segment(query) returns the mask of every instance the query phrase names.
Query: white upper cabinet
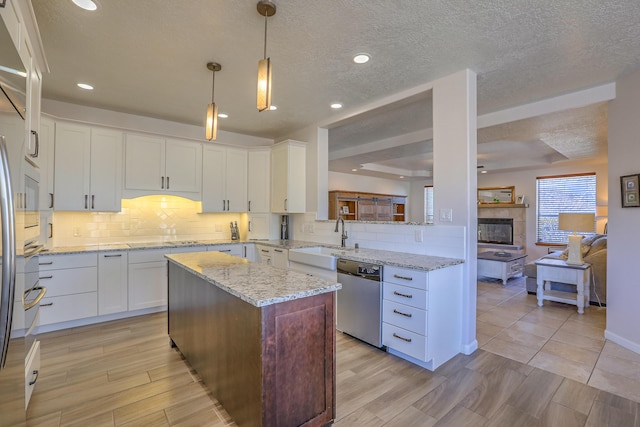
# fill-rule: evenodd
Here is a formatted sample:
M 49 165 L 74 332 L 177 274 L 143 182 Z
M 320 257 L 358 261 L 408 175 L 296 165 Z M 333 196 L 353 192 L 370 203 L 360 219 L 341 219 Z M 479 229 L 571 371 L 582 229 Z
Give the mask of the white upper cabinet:
M 43 116 L 40 121 L 39 146 L 39 165 L 41 174 L 40 179 L 40 198 L 39 207 L 41 211 L 50 211 L 53 209 L 54 187 L 54 150 L 55 128 L 55 122 L 51 119 Z
M 203 149 L 202 201 L 202 212 L 247 212 L 247 150 L 215 145 L 205 145 Z
M 169 139 L 153 136 L 134 134 L 126 134 L 125 157 L 125 190 L 128 196 L 135 197 L 152 194 L 164 194 L 169 193 L 198 200 L 201 188 L 201 152 L 202 148 L 201 144 L 186 141 Z
M 270 148 L 256 149 L 248 151 L 247 189 L 248 203 L 248 212 L 255 213 L 268 213 L 270 210 L 269 201 L 270 203 L 270 185 L 271 181 L 270 172 Z
M 93 128 L 88 126 L 61 122 L 56 123 L 55 138 L 54 199 L 54 209 L 58 211 L 120 211 L 121 207 L 122 167 L 122 133 L 111 129 Z
M 306 209 L 306 145 L 302 142 L 287 140 L 273 146 L 271 153 L 271 211 L 275 213 L 304 213 Z

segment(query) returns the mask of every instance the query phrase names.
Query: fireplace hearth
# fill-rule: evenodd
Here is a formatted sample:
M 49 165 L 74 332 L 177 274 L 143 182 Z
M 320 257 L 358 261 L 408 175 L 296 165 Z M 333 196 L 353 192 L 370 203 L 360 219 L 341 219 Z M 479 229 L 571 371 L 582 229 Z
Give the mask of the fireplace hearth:
M 509 245 L 513 245 L 513 218 L 478 218 L 478 243 L 485 243 Z

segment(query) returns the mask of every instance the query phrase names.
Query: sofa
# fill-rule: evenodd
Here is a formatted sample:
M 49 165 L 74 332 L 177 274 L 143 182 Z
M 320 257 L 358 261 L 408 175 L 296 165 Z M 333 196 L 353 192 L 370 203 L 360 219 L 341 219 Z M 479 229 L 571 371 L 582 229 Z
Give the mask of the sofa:
M 606 235 L 597 234 L 583 239 L 581 247 L 584 262 L 591 264 L 592 275 L 590 286 L 590 303 L 593 305 L 606 305 L 607 238 Z M 536 294 L 537 290 L 537 278 L 535 261 L 525 264 L 524 273 L 526 277 L 526 288 L 528 293 Z M 551 282 L 551 289 L 554 290 L 576 292 L 575 286 L 556 282 Z M 551 258 L 567 259 L 567 250 L 563 251 L 557 251 L 538 259 Z

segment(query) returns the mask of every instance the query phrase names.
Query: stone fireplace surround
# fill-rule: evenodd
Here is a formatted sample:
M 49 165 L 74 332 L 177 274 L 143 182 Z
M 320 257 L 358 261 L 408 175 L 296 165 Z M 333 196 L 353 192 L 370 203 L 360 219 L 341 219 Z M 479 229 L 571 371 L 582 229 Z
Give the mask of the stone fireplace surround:
M 478 252 L 493 251 L 498 251 L 503 250 L 507 252 L 525 253 L 526 243 L 526 208 L 529 206 L 525 204 L 478 204 L 478 218 L 513 218 L 513 246 L 492 244 L 478 244 Z

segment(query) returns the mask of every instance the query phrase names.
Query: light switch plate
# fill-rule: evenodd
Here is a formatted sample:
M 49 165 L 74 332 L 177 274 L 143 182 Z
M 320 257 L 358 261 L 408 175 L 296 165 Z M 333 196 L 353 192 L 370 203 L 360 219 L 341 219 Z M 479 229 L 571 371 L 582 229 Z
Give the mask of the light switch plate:
M 418 242 L 422 242 L 423 240 L 423 234 L 422 230 L 415 230 L 415 241 Z
M 452 209 L 450 208 L 446 208 L 448 209 L 440 209 L 440 213 L 439 218 L 440 216 L 440 221 L 445 222 L 452 222 Z

